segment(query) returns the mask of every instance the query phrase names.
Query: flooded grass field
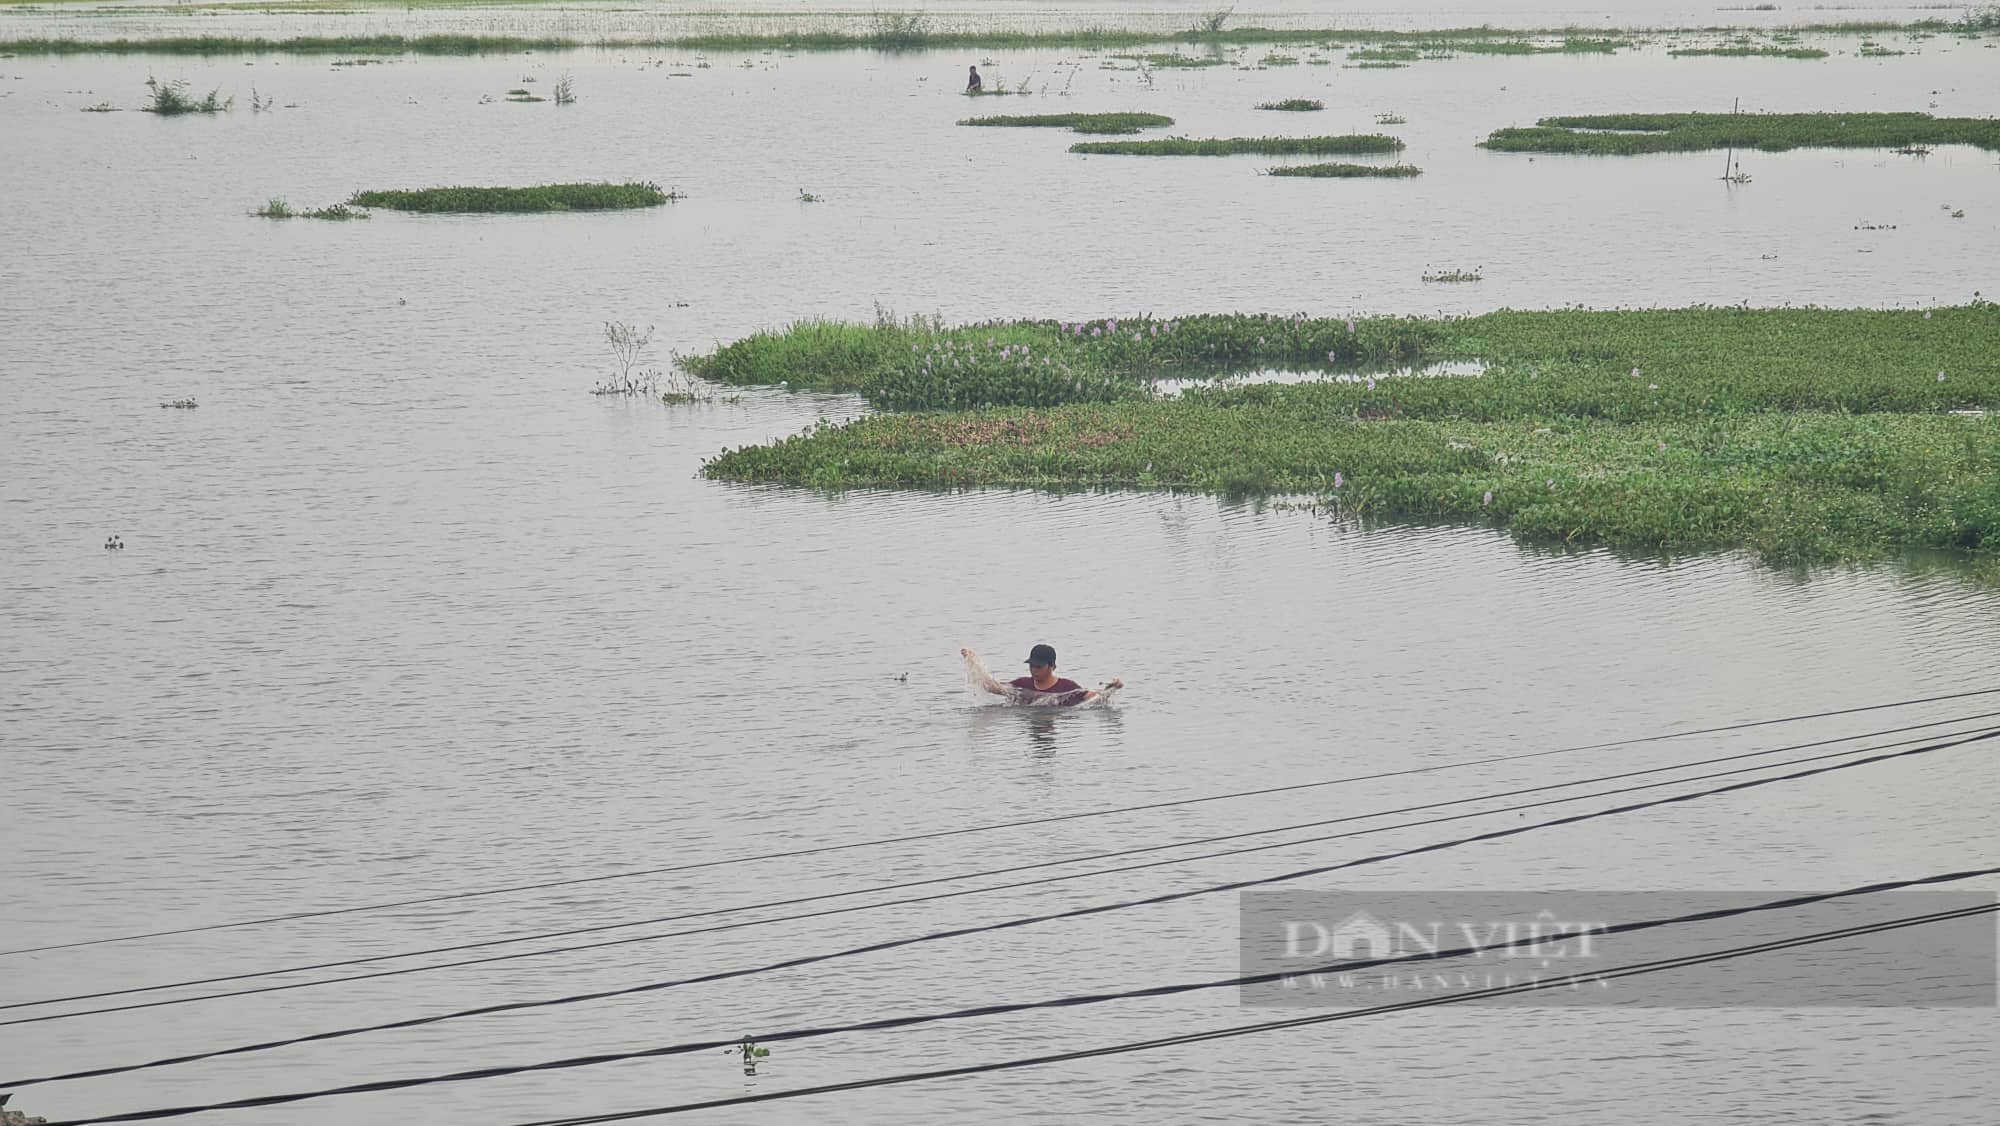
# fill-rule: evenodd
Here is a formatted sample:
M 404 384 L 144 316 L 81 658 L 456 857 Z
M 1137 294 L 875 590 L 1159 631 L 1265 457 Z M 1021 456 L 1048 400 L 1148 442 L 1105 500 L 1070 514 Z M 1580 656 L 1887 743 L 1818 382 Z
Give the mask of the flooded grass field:
M 1231 987 L 786 1040 L 786 1031 L 1235 975 L 1240 957 L 1233 890 L 743 974 L 803 957 L 1366 859 L 1301 888 L 1823 890 L 2000 865 L 1991 742 L 1846 767 L 1863 749 L 1991 730 L 1990 695 L 1643 743 L 1625 740 L 2000 687 L 1995 309 L 2000 287 L 2000 38 L 1953 9 L 1364 9 L 1285 0 L 1191 38 L 1205 10 L 989 5 L 932 13 L 914 50 L 857 49 L 880 16 L 759 4 L 708 14 L 614 4 L 0 4 L 0 892 L 0 1092 L 53 1122 L 714 1040 L 712 1049 L 200 1114 L 190 1120 L 320 1126 L 371 1120 L 505 1126 L 989 1062 L 1263 1021 Z M 1912 1007 L 1868 1010 L 1445 1007 L 1078 1062 L 693 1113 L 727 1123 L 1363 1121 L 1973 1121 L 2000 1096 L 1993 1009 Z M 1125 682 L 1109 705 L 1015 710 L 965 687 L 966 646 L 1004 678 L 1042 641 L 1081 685 Z M 1660 798 L 1712 786 L 1702 762 L 1757 751 L 1839 770 L 1615 815 L 1617 774 L 1660 769 Z M 165 1057 L 713 974 L 716 980 L 145 1067 Z M 1353 167 L 1423 172 L 1315 182 L 1312 138 L 1390 138 Z M 105 938 L 408 900 L 399 907 L 74 947 Z M 1192 140 L 1279 140 L 1196 161 L 1126 157 Z M 1604 816 L 1421 853 L 1406 851 L 1571 812 Z M 1859 147 L 1824 132 L 1829 119 L 1894 114 Z M 1574 783 L 1551 811 L 1517 810 L 1508 793 Z M 431 896 L 612 875 L 622 878 L 432 903 Z M 1743 960 L 1746 976 L 1784 983 L 1788 963 Z M 970 64 L 1004 100 L 962 97 Z M 961 128 L 996 106 L 1022 128 Z M 545 948 L 562 952 L 362 977 Z

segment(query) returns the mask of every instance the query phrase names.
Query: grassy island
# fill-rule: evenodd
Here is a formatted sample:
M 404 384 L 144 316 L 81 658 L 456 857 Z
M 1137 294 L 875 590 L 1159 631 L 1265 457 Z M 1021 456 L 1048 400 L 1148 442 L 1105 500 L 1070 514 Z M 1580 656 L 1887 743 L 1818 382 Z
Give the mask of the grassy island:
M 1174 118 L 1158 114 L 1133 112 L 1129 113 L 1081 113 L 1022 115 L 994 115 L 964 119 L 957 123 L 962 126 L 1020 127 L 1050 127 L 1067 128 L 1077 133 L 1096 134 L 1132 134 L 1146 128 L 1168 127 L 1174 124 Z
M 2000 306 L 1986 303 L 1930 311 L 1698 308 L 1680 310 L 1505 312 L 1463 319 L 1218 316 L 1069 323 L 1028 321 L 951 329 L 921 322 L 864 326 L 813 323 L 748 338 L 687 363 L 710 380 L 859 391 L 889 412 L 770 444 L 725 451 L 704 466 L 710 478 L 823 487 L 1177 488 L 1221 493 L 1318 495 L 1342 512 L 1367 518 L 1448 520 L 1502 527 L 1521 539 L 1672 552 L 1744 547 L 1774 561 L 1867 558 L 1915 548 L 1954 549 L 2000 561 L 2000 417 L 1983 413 L 2000 409 Z M 1260 367 L 1321 368 L 1338 377 L 1304 384 L 1212 384 L 1166 400 L 1150 394 L 1155 377 L 1223 376 Z M 1441 359 L 1480 360 L 1485 373 L 1471 378 L 1409 374 Z

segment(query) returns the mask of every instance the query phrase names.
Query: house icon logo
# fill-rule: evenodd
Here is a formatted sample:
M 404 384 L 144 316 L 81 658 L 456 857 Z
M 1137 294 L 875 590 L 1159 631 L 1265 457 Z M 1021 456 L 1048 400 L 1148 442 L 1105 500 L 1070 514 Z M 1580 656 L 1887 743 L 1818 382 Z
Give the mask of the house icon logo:
M 1356 911 L 1332 930 L 1330 941 L 1332 956 L 1343 960 L 1384 958 L 1393 956 L 1395 946 L 1394 935 L 1390 928 L 1366 911 Z

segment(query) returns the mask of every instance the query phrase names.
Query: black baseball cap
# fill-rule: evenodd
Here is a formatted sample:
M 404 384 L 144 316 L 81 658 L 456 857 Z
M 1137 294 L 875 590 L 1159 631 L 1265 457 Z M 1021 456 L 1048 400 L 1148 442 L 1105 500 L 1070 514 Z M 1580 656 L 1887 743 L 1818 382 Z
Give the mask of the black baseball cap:
M 1032 666 L 1044 666 L 1053 667 L 1056 663 L 1056 653 L 1052 646 L 1045 644 L 1038 644 L 1032 647 L 1027 663 Z

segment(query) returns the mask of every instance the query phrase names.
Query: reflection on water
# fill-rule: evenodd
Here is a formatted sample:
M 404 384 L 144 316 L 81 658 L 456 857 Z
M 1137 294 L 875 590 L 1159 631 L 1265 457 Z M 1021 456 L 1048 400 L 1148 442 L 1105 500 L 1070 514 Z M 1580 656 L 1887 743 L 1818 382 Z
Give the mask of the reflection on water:
M 1035 757 L 1050 757 L 1067 747 L 1085 749 L 1102 745 L 1103 740 L 1117 741 L 1117 734 L 1123 729 L 1119 706 L 1107 702 L 1071 707 L 1043 707 L 998 703 L 970 708 L 969 733 L 975 747 L 994 749 L 1019 748 Z

